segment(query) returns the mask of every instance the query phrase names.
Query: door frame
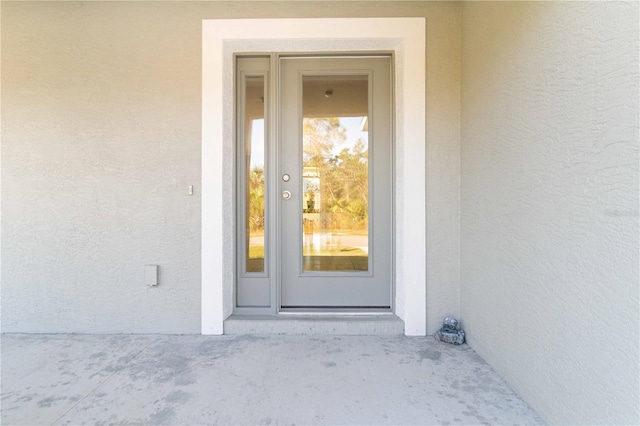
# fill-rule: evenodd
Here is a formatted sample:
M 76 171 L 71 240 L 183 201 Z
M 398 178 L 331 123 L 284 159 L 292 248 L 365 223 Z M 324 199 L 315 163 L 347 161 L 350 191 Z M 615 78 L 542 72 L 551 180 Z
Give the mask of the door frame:
M 327 314 L 351 313 L 366 314 L 394 313 L 394 279 L 393 272 L 395 247 L 394 234 L 395 229 L 393 188 L 395 183 L 394 162 L 393 113 L 393 51 L 378 52 L 277 52 L 241 54 L 234 54 L 234 105 L 235 117 L 234 152 L 235 222 L 234 315 L 272 315 L 296 312 Z M 387 180 L 375 173 L 369 185 L 389 182 L 389 203 L 384 203 L 388 208 L 389 231 L 388 246 L 380 247 L 381 241 L 373 241 L 371 247 L 376 246 L 378 254 L 388 249 L 388 272 L 383 274 L 381 270 L 374 276 L 372 267 L 364 275 L 360 273 L 356 280 L 386 280 L 386 306 L 356 307 L 335 306 L 331 307 L 284 307 L 282 302 L 285 289 L 285 273 L 282 261 L 284 255 L 281 243 L 284 229 L 281 216 L 283 212 L 279 194 L 282 189 L 281 175 L 283 162 L 282 155 L 284 151 L 282 144 L 283 107 L 282 84 L 283 61 L 313 61 L 321 59 L 344 61 L 353 60 L 368 60 L 378 58 L 387 62 L 379 72 L 388 73 L 382 84 L 389 89 L 378 88 L 390 96 L 388 103 L 388 137 L 387 154 L 377 158 L 387 158 L 388 173 Z M 265 141 L 264 152 L 266 185 L 265 190 L 265 232 L 266 238 L 264 272 L 245 272 L 246 234 L 243 225 L 245 218 L 246 200 L 244 196 L 246 181 L 244 176 L 245 160 L 245 109 L 247 100 L 244 94 L 244 77 L 249 75 L 264 77 L 264 117 Z M 341 69 L 330 67 L 319 72 L 333 74 Z M 351 278 L 343 273 L 329 278 L 338 279 Z M 355 67 L 360 74 L 366 68 L 359 65 Z M 379 226 L 388 222 L 378 218 Z M 378 257 L 376 264 L 380 266 Z M 372 165 L 372 171 L 377 167 Z
M 223 334 L 223 321 L 233 311 L 234 269 L 234 238 L 233 97 L 233 57 L 235 53 L 262 53 L 278 51 L 299 52 L 339 52 L 393 51 L 395 63 L 395 139 L 396 205 L 393 213 L 396 221 L 395 284 L 395 312 L 405 323 L 405 335 L 426 335 L 426 237 L 425 100 L 425 18 L 342 18 L 337 19 L 252 19 L 203 21 L 202 116 L 202 175 L 201 326 L 202 334 Z

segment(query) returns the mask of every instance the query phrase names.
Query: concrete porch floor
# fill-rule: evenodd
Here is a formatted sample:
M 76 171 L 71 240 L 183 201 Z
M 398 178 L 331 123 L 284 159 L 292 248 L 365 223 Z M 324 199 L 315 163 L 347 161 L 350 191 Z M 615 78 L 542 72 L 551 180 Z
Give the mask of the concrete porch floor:
M 401 336 L 271 336 L 128 335 L 3 335 L 1 353 L 1 421 L 3 425 L 82 424 L 367 424 L 542 424 L 541 420 L 470 347 L 440 343 L 431 338 L 410 338 Z

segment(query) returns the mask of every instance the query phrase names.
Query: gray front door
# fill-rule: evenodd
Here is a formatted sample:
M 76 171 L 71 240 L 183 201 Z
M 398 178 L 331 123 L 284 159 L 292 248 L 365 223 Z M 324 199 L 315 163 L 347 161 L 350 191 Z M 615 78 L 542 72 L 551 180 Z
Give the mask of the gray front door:
M 370 308 L 391 309 L 392 259 L 392 181 L 391 58 L 387 56 L 372 57 L 283 57 L 279 58 L 278 185 L 278 262 L 280 270 L 280 309 L 342 309 Z

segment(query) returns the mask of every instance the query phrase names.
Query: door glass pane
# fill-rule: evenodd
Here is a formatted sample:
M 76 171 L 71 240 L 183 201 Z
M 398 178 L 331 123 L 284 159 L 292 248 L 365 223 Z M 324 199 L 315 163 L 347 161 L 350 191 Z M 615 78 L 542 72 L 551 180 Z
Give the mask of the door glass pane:
M 265 246 L 265 167 L 264 82 L 264 76 L 247 76 L 245 80 L 245 97 L 244 144 L 245 159 L 244 163 L 245 183 L 245 210 L 246 263 L 246 272 L 264 272 Z
M 302 222 L 303 271 L 367 271 L 369 267 L 368 214 L 369 210 L 368 113 L 368 75 L 342 75 L 338 76 L 303 76 L 303 109 Z

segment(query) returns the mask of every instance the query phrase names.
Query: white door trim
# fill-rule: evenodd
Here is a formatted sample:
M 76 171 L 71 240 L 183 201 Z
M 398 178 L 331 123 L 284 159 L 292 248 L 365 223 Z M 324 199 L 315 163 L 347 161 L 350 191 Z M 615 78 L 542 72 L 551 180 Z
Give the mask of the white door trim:
M 385 50 L 394 51 L 395 65 L 395 218 L 396 222 L 395 285 L 395 314 L 405 321 L 405 335 L 426 335 L 426 211 L 425 70 L 425 18 L 341 18 L 337 19 L 252 19 L 203 21 L 202 86 L 202 210 L 201 271 L 202 275 L 201 334 L 223 334 L 223 320 L 232 313 L 234 279 L 233 256 L 234 252 L 233 165 L 233 54 L 237 52 L 271 52 L 275 51 L 310 52 Z

